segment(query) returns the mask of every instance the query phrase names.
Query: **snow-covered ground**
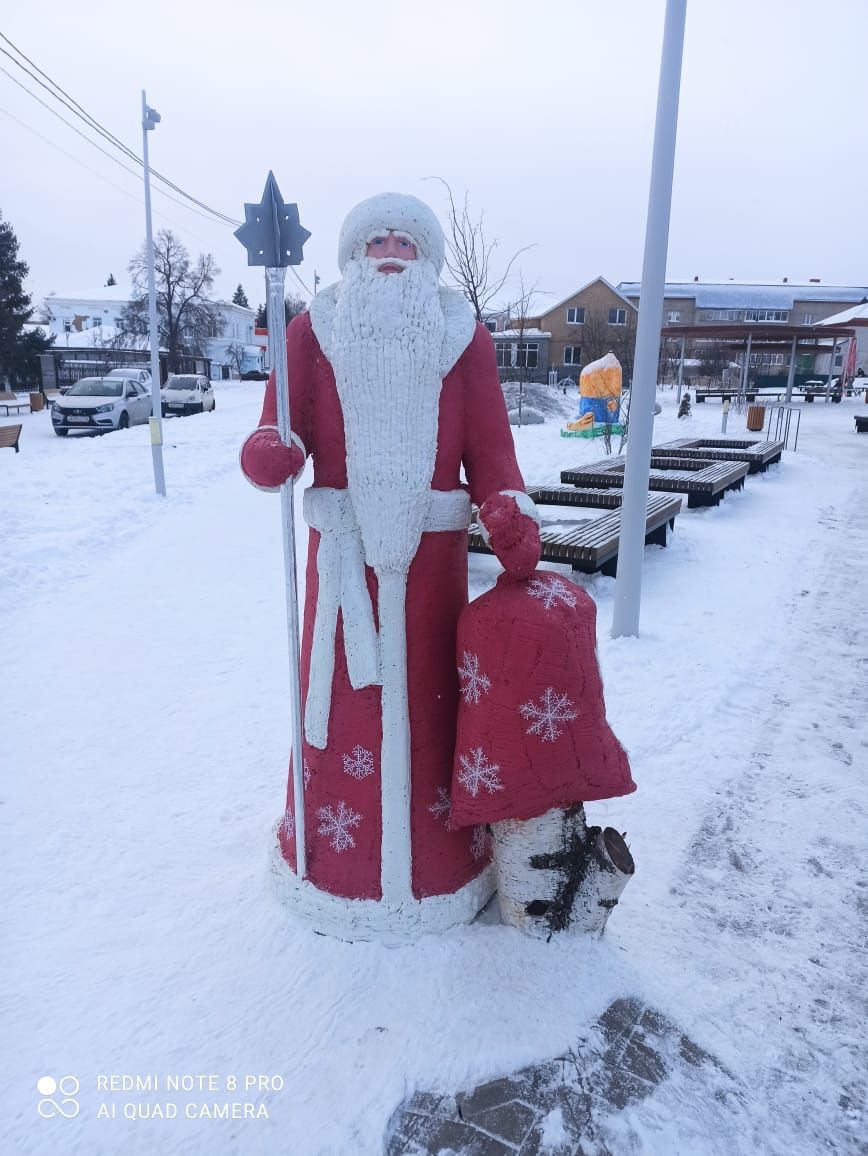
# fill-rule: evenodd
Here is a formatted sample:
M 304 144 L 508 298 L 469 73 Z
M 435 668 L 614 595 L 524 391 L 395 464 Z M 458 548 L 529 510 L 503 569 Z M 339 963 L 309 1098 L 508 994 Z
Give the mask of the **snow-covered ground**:
M 603 940 L 538 943 L 498 924 L 479 924 L 401 948 L 334 942 L 295 923 L 274 893 L 267 863 L 272 824 L 282 809 L 289 730 L 278 501 L 245 484 L 236 449 L 258 417 L 261 384 L 217 383 L 217 413 L 166 423 L 167 500 L 154 497 L 147 430 L 141 427 L 97 439 L 54 438 L 47 413 L 22 416 L 21 454 L 1 449 L 0 630 L 2 804 L 3 1074 L 0 1152 L 40 1154 L 374 1156 L 392 1110 L 414 1089 L 455 1091 L 566 1050 L 618 996 L 637 996 L 660 1009 L 737 1077 L 742 1098 L 733 1106 L 708 1105 L 708 1128 L 696 1131 L 697 1106 L 680 1102 L 677 1070 L 665 1092 L 621 1113 L 618 1153 L 856 1153 L 865 1137 L 865 880 L 868 657 L 868 438 L 853 433 L 858 400 L 803 406 L 799 450 L 715 508 L 682 512 L 670 547 L 646 550 L 641 638 L 610 640 L 614 580 L 577 576 L 598 603 L 600 652 L 611 722 L 631 754 L 637 794 L 588 809 L 626 832 L 638 867 Z M 552 421 L 514 432 L 526 481 L 557 480 L 559 469 L 603 454 L 599 442 L 560 438 Z M 695 405 L 692 420 L 676 421 L 673 391 L 664 390 L 655 438 L 719 433 L 720 404 Z M 70 1075 L 80 1083 L 74 1119 L 51 1113 L 64 1096 L 37 1093 L 37 1079 Z M 202 1106 L 249 1101 L 258 1119 L 202 1118 Z M 471 556 L 474 595 L 497 577 L 495 561 Z M 124 1118 L 166 1104 L 177 1105 L 177 1118 Z M 150 1088 L 123 1090 L 123 1076 L 153 1079 Z M 745 417 L 730 413 L 729 435 L 743 434 Z M 167 1079 L 181 1075 L 194 1090 L 167 1090 Z

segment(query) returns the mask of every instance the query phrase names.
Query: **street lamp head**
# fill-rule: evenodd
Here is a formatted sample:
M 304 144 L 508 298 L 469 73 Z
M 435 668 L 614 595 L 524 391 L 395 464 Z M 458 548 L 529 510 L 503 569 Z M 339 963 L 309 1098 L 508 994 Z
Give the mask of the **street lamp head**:
M 143 126 L 146 131 L 152 130 L 161 120 L 160 114 L 154 109 L 146 105 L 144 111 Z

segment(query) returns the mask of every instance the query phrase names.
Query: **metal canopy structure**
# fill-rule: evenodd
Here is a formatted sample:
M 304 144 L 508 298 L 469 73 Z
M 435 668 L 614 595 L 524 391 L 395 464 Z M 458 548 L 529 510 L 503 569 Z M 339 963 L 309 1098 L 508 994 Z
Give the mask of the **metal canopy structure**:
M 749 322 L 744 324 L 684 325 L 664 326 L 661 330 L 661 342 L 670 339 L 680 340 L 678 383 L 678 396 L 680 400 L 686 344 L 688 340 L 697 343 L 715 343 L 729 350 L 744 352 L 741 371 L 740 393 L 745 393 L 748 386 L 751 354 L 790 351 L 786 387 L 786 402 L 791 403 L 795 377 L 796 357 L 801 354 L 829 353 L 828 386 L 831 386 L 836 351 L 840 342 L 855 338 L 855 330 L 848 326 L 794 326 L 780 323 L 770 324 Z

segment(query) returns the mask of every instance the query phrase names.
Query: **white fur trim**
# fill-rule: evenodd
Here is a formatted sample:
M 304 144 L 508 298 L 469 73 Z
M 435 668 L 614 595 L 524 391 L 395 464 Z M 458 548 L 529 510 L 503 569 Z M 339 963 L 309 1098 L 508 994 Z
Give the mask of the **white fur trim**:
M 305 920 L 312 930 L 350 941 L 376 940 L 398 945 L 417 939 L 423 934 L 440 933 L 455 925 L 470 923 L 491 898 L 495 887 L 493 866 L 489 865 L 479 874 L 456 892 L 415 899 L 396 904 L 386 900 L 349 899 L 320 890 L 307 880 L 300 880 L 283 857 L 278 838 L 279 821 L 275 826 L 271 852 L 271 872 L 280 897 L 285 901 L 292 916 Z
M 369 240 L 379 232 L 392 230 L 409 236 L 423 255 L 433 263 L 439 277 L 444 263 L 445 243 L 442 227 L 430 207 L 414 196 L 392 192 L 386 192 L 371 197 L 356 205 L 348 214 L 341 228 L 338 245 L 338 264 L 342 273 L 350 259 L 362 256 Z
M 327 745 L 338 609 L 343 611 L 344 644 L 351 686 L 357 689 L 380 682 L 377 640 L 370 597 L 366 586 L 362 543 L 348 491 L 312 486 L 303 495 L 304 520 L 322 535 L 317 556 L 318 594 L 314 623 L 308 693 L 305 706 L 304 724 L 307 741 L 319 750 Z
M 381 880 L 383 898 L 386 903 L 399 906 L 412 900 L 411 875 L 412 853 L 410 822 L 411 782 L 411 752 L 407 676 L 406 616 L 405 610 L 406 573 L 378 573 L 378 609 L 380 629 L 380 660 L 382 675 L 382 698 L 381 796 L 382 808 Z
M 519 508 L 520 512 L 532 518 L 539 527 L 541 523 L 541 517 L 535 504 L 524 491 L 513 490 L 504 490 L 497 492 L 502 496 L 514 498 Z M 480 509 L 478 522 L 485 544 L 489 545 L 489 532 L 482 518 Z
M 443 379 L 450 372 L 472 341 L 475 333 L 476 321 L 468 302 L 460 292 L 441 286 L 439 290 L 440 302 L 444 313 L 445 327 L 440 354 L 440 374 Z M 333 356 L 332 340 L 338 283 L 325 287 L 310 303 L 309 310 L 313 332 L 324 354 L 331 364 Z
M 253 481 L 243 468 L 242 455 L 247 442 L 257 433 L 263 430 L 273 430 L 279 433 L 278 427 L 273 425 L 262 425 L 252 432 L 240 447 L 238 455 L 242 473 L 248 482 L 255 488 L 263 492 L 274 493 L 280 493 L 282 486 L 275 487 L 263 486 Z M 301 468 L 291 480 L 294 484 L 303 472 L 307 457 L 307 452 L 303 442 L 298 435 L 291 431 L 290 436 L 291 440 L 302 452 L 304 460 Z

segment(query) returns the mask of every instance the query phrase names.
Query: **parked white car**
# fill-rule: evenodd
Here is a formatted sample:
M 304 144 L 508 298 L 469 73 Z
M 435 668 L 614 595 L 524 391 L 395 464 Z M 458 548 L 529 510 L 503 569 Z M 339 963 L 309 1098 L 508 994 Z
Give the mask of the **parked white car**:
M 136 381 L 150 389 L 152 378 L 150 370 L 143 366 L 135 366 L 121 367 L 111 370 L 106 376 L 110 379 L 114 380 L 119 378 Z
M 161 391 L 162 416 L 178 415 L 214 411 L 216 404 L 213 388 L 208 378 L 202 375 L 186 374 L 171 374 L 167 380 Z
M 59 436 L 66 436 L 70 430 L 85 430 L 89 432 L 108 432 L 147 422 L 151 413 L 151 397 L 149 388 L 142 383 L 124 378 L 81 378 L 66 393 L 55 400 L 52 406 L 51 415 L 54 431 Z

